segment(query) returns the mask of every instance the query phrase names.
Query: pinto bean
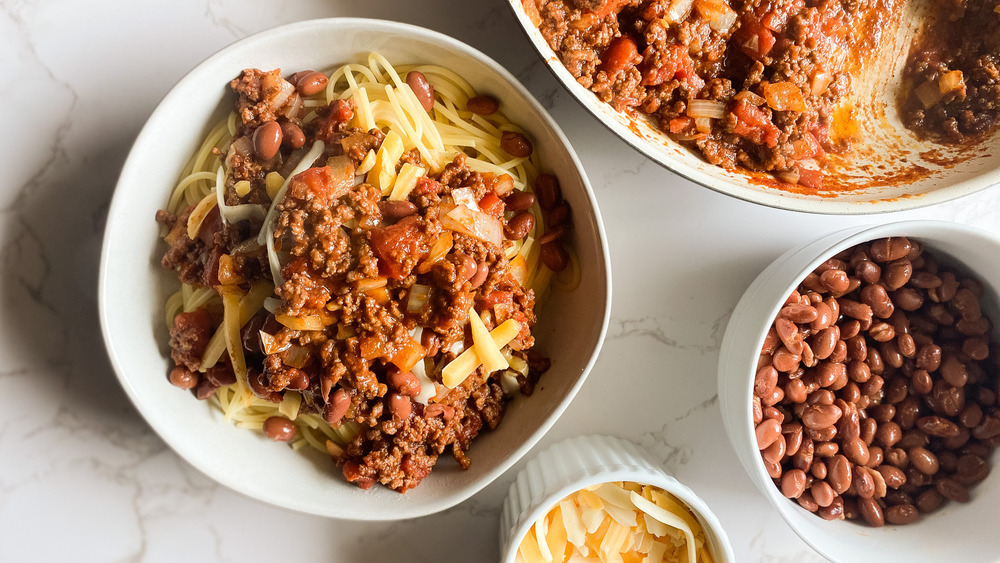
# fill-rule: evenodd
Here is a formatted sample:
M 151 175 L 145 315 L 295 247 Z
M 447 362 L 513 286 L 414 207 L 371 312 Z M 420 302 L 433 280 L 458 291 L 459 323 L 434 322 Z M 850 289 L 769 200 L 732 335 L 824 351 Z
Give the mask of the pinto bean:
M 312 96 L 319 93 L 327 87 L 328 82 L 328 78 L 324 73 L 318 72 L 308 72 L 302 76 L 296 81 L 295 85 L 298 92 L 304 96 Z
M 499 101 L 494 97 L 486 95 L 479 95 L 471 98 L 467 101 L 466 108 L 469 111 L 477 115 L 484 116 L 491 115 L 497 112 L 499 108 Z
M 424 110 L 429 112 L 433 109 L 434 99 L 434 88 L 427 80 L 425 75 L 418 71 L 411 71 L 407 73 L 406 81 Z
M 535 226 L 535 215 L 529 211 L 523 211 L 513 216 L 507 223 L 505 231 L 505 235 L 508 240 L 520 240 L 525 238 Z
M 297 433 L 297 428 L 294 422 L 282 416 L 273 416 L 266 419 L 263 424 L 263 432 L 270 440 L 287 442 L 293 440 Z
M 500 145 L 501 149 L 509 155 L 518 158 L 527 157 L 531 155 L 533 151 L 533 146 L 529 139 L 522 133 L 510 131 L 504 131 L 501 135 Z
M 252 141 L 255 153 L 258 158 L 265 161 L 272 159 L 278 152 L 282 142 L 283 136 L 281 127 L 276 121 L 268 121 L 257 127 L 252 136 Z
M 505 210 L 515 212 L 526 211 L 532 207 L 536 201 L 536 197 L 534 193 L 514 190 L 504 198 Z
M 297 125 L 288 121 L 281 121 L 280 125 L 282 136 L 282 144 L 291 149 L 297 149 L 304 146 L 306 139 L 304 134 L 300 127 Z

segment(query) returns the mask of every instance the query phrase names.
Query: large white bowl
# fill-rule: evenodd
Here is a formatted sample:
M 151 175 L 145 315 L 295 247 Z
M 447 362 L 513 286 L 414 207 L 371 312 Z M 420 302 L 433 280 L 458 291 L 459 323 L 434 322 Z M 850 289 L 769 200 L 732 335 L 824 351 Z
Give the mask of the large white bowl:
M 839 188 L 817 194 L 795 193 L 779 187 L 771 176 L 721 168 L 710 164 L 699 155 L 671 138 L 646 117 L 638 113 L 626 114 L 615 110 L 575 80 L 526 14 L 524 5 L 535 0 L 507 0 L 533 45 L 554 75 L 585 108 L 620 138 L 659 164 L 688 179 L 721 193 L 767 206 L 799 211 L 832 214 L 859 214 L 888 212 L 916 208 L 951 200 L 1000 183 L 1000 133 L 995 133 L 974 147 L 950 147 L 922 140 L 904 127 L 896 110 L 895 96 L 902 87 L 901 76 L 911 40 L 922 21 L 921 2 L 907 2 L 900 27 L 895 36 L 887 38 L 881 51 L 864 56 L 868 67 L 865 75 L 854 77 L 849 105 L 859 131 L 850 153 L 833 158 L 827 170 L 827 184 Z
M 567 496 L 586 487 L 609 482 L 624 481 L 652 485 L 670 493 L 685 503 L 693 512 L 704 530 L 709 550 L 715 563 L 733 563 L 736 559 L 728 537 L 717 518 L 704 501 L 690 489 L 665 472 L 659 463 L 648 452 L 631 442 L 617 437 L 596 435 L 575 437 L 553 444 L 527 463 L 511 485 L 503 506 L 500 529 L 501 559 L 502 563 L 514 563 L 519 546 L 531 527 L 557 503 Z
M 410 25 L 365 19 L 327 19 L 292 24 L 260 33 L 231 45 L 196 67 L 170 91 L 142 129 L 126 162 L 110 208 L 102 254 L 99 293 L 102 326 L 110 359 L 126 392 L 153 429 L 186 460 L 212 478 L 237 491 L 266 502 L 307 513 L 360 520 L 389 520 L 421 516 L 451 507 L 487 485 L 526 452 L 556 420 L 583 383 L 603 341 L 609 316 L 611 288 L 607 245 L 598 208 L 578 158 L 553 120 L 512 75 L 481 53 L 449 37 Z M 225 85 L 244 68 L 325 69 L 347 62 L 365 60 L 370 51 L 379 51 L 395 64 L 428 63 L 451 67 L 482 92 L 496 95 L 509 118 L 527 129 L 546 168 L 560 177 L 564 195 L 572 207 L 574 223 L 572 243 L 584 265 L 580 287 L 569 293 L 554 292 L 540 314 L 536 331 L 538 347 L 552 358 L 552 369 L 545 374 L 531 397 L 514 400 L 498 430 L 483 433 L 468 453 L 473 466 L 465 472 L 445 454 L 430 476 L 415 489 L 402 495 L 379 486 L 366 491 L 346 482 L 331 460 L 322 456 L 308 457 L 254 433 L 236 429 L 208 404 L 172 387 L 165 378 L 170 366 L 162 308 L 172 277 L 158 265 L 163 252 L 153 215 L 164 205 L 182 167 L 224 105 Z
M 1000 551 L 1000 535 L 995 532 L 996 507 L 1000 502 L 1000 473 L 994 469 L 989 477 L 971 490 L 973 501 L 963 504 L 953 502 L 909 525 L 874 528 L 847 521 L 826 521 L 783 496 L 766 472 L 755 439 L 751 404 L 756 363 L 766 334 L 786 298 L 805 276 L 828 258 L 859 243 L 890 236 L 905 236 L 918 241 L 941 262 L 960 268 L 983 282 L 988 296 L 982 302 L 985 313 L 995 320 L 999 318 L 1000 274 L 1000 239 L 983 231 L 953 223 L 937 221 L 904 221 L 873 227 L 855 227 L 827 235 L 784 254 L 763 271 L 749 287 L 734 310 L 723 338 L 718 369 L 720 407 L 728 437 L 743 466 L 755 484 L 801 538 L 828 559 L 849 563 L 868 561 L 996 561 Z M 1000 336 L 1000 326 L 994 324 L 994 340 Z

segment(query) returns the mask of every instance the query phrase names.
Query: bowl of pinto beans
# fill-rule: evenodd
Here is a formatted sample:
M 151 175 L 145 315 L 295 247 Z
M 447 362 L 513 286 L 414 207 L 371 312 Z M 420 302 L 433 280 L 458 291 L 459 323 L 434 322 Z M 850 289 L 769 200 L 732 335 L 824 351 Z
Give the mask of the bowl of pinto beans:
M 728 438 L 750 478 L 797 534 L 824 556 L 836 561 L 955 559 L 965 561 L 991 561 L 1000 547 L 1000 541 L 988 526 L 1000 494 L 996 471 L 990 471 L 1000 439 L 1000 350 L 997 326 L 1000 270 L 994 257 L 1000 249 L 1000 240 L 982 231 L 945 222 L 907 221 L 872 227 L 857 227 L 825 236 L 781 256 L 751 284 L 735 309 L 725 333 L 718 367 L 720 403 Z
M 623 141 L 671 171 L 711 189 L 762 205 L 808 212 L 847 214 L 886 212 L 926 206 L 981 190 L 1000 181 L 1000 136 L 994 134 L 1000 122 L 1000 77 L 984 68 L 996 68 L 995 53 L 1000 40 L 993 0 L 973 0 L 960 8 L 939 6 L 924 11 L 911 2 L 892 12 L 885 5 L 754 1 L 739 4 L 726 0 L 508 0 L 532 45 L 573 97 Z

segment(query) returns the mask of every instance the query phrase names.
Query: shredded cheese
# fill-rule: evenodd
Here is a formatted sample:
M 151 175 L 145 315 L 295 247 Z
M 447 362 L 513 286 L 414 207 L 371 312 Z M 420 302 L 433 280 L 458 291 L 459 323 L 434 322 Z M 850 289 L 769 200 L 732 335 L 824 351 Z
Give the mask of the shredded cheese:
M 476 312 L 474 308 L 470 308 L 469 313 L 470 325 L 476 354 L 482 362 L 483 366 L 488 374 L 497 371 L 508 368 L 509 364 L 500 351 L 500 347 L 493 340 L 490 333 L 480 317 Z
M 270 199 L 273 201 L 286 180 L 277 171 L 272 171 L 267 174 L 265 178 L 265 185 L 266 191 Z
M 476 351 L 476 347 L 474 346 L 465 351 L 442 369 L 442 383 L 449 389 L 457 387 L 483 363 Z M 490 336 L 497 348 L 503 348 L 520 333 L 520 325 L 515 319 L 509 319 L 490 332 Z M 475 317 L 474 313 L 469 317 Z
M 374 167 L 376 159 L 376 155 L 375 151 L 370 149 L 360 163 L 355 172 L 360 175 L 366 174 Z
M 389 194 L 396 177 L 395 168 L 404 151 L 403 139 L 394 129 L 390 129 L 377 152 L 375 162 L 367 177 L 367 182 L 376 188 L 381 190 L 384 196 Z
M 674 496 L 658 488 L 627 482 L 611 482 L 579 490 L 558 502 L 531 527 L 518 548 L 517 559 L 526 563 L 627 562 L 712 563 L 705 532 L 689 508 Z
M 418 179 L 426 174 L 426 169 L 408 163 L 404 163 L 398 174 L 388 199 L 391 200 L 405 200 L 416 185 Z

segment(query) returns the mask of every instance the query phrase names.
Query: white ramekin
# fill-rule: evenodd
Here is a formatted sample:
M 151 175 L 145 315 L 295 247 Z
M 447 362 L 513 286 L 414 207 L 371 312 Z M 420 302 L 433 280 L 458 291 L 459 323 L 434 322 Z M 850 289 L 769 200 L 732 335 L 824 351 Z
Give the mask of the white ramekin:
M 736 561 L 726 533 L 717 518 L 705 503 L 690 489 L 666 473 L 651 455 L 630 441 L 610 436 L 595 435 L 571 438 L 552 445 L 526 464 L 510 487 L 501 515 L 500 542 L 503 551 L 501 562 L 512 563 L 515 559 L 518 547 L 532 525 L 555 504 L 568 495 L 585 487 L 607 482 L 626 481 L 656 486 L 679 498 L 692 510 L 704 529 L 711 553 L 716 563 L 726 563 Z

